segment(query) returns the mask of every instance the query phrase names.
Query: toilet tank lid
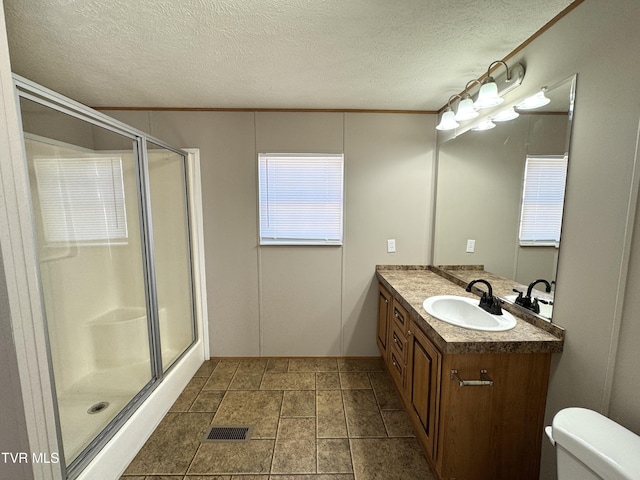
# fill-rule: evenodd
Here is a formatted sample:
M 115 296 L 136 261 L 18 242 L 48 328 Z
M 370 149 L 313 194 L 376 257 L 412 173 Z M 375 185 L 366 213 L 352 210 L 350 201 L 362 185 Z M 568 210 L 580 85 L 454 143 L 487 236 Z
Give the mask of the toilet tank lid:
M 594 411 L 582 408 L 573 407 L 562 410 L 555 415 L 552 426 L 552 432 L 553 440 L 602 477 L 614 480 L 640 480 L 640 436 L 637 435 L 606 417 Z

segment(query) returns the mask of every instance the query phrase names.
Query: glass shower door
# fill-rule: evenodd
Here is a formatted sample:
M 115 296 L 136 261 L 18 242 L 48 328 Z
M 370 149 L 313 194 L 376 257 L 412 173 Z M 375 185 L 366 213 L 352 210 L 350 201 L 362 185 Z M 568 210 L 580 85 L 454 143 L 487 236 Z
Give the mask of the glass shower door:
M 147 152 L 152 224 L 154 243 L 154 261 L 163 372 L 167 370 L 191 344 L 195 337 L 192 291 L 192 276 L 187 199 L 186 162 L 184 156 L 148 141 Z
M 21 97 L 21 110 L 38 249 L 42 292 L 46 318 L 64 461 L 68 468 L 104 434 L 105 428 L 131 408 L 134 399 L 153 381 L 148 316 L 149 305 L 143 236 L 136 137 L 118 133 Z

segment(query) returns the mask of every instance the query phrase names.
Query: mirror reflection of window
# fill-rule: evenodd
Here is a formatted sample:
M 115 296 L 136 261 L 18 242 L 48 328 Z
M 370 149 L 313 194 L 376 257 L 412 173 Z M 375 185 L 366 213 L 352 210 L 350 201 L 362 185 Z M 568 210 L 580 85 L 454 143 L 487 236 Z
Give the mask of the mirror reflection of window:
M 553 155 L 541 156 L 531 155 L 526 158 L 520 221 L 519 240 L 521 246 L 552 246 L 559 247 L 566 182 L 567 165 L 568 157 Z

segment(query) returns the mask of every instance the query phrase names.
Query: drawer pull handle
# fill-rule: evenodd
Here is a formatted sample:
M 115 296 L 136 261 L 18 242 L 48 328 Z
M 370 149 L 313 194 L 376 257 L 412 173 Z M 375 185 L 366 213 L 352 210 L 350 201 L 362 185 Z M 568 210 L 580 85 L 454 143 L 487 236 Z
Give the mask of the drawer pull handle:
M 402 375 L 402 366 L 398 363 L 393 355 L 392 356 L 392 363 L 400 375 Z
M 402 353 L 403 347 L 402 343 L 394 332 L 393 335 L 393 339 L 394 343 L 398 346 L 399 349 Z
M 400 314 L 398 310 L 394 308 L 394 315 L 396 319 L 398 319 L 399 322 L 404 325 L 404 319 L 403 315 Z
M 469 386 L 493 386 L 493 380 L 489 376 L 486 369 L 480 370 L 480 380 L 462 380 L 459 376 L 457 370 L 453 369 L 451 371 L 451 379 L 457 382 L 460 387 Z

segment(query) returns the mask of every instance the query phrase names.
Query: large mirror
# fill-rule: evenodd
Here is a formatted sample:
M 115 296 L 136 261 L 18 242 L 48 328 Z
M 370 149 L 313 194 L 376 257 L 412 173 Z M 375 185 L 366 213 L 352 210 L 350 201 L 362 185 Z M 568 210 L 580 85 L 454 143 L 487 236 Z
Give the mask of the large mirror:
M 542 176 L 539 185 L 535 184 L 536 165 L 551 165 L 558 172 L 564 170 L 559 166 L 563 161 L 565 175 L 568 156 L 576 78 L 573 76 L 546 89 L 545 94 L 551 101 L 547 105 L 531 110 L 516 110 L 520 115 L 512 120 L 495 124 L 495 128 L 482 131 L 469 130 L 439 144 L 434 239 L 434 264 L 441 266 L 481 266 L 487 272 L 504 281 L 498 294 L 505 299 L 512 300 L 512 288 L 525 289 L 535 280 L 544 279 L 553 287 L 555 283 L 560 239 L 530 239 L 521 227 L 521 220 L 527 218 L 526 211 L 543 212 L 546 207 L 544 197 L 526 200 L 527 208 L 523 210 L 523 192 L 536 193 L 536 189 L 550 185 L 556 179 Z M 539 283 L 532 292 L 547 302 L 540 313 L 543 317 L 551 318 L 553 291 L 545 295 L 545 284 Z M 562 178 L 562 195 L 559 200 L 559 224 L 561 220 L 564 193 L 564 178 Z M 464 270 L 458 270 L 457 276 L 464 277 Z

